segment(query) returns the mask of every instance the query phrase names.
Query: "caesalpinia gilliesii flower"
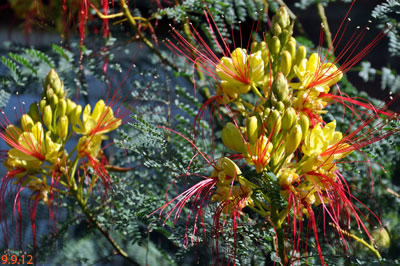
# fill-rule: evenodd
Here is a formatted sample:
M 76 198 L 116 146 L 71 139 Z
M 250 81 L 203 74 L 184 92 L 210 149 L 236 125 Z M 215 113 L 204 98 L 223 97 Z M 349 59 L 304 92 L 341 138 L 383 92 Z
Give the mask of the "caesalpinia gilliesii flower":
M 44 81 L 42 98 L 39 103 L 35 102 L 31 104 L 27 113 L 21 115 L 18 126 L 11 123 L 2 111 L 3 117 L 0 121 L 1 129 L 0 136 L 10 147 L 4 159 L 4 164 L 9 171 L 2 177 L 0 187 L 0 206 L 4 206 L 9 184 L 17 187 L 16 192 L 26 188 L 32 191 L 31 198 L 34 207 L 30 208 L 34 238 L 34 246 L 36 250 L 36 242 L 34 218 L 37 204 L 41 201 L 49 206 L 50 216 L 54 218 L 53 202 L 56 195 L 60 193 L 72 195 L 81 203 L 85 205 L 94 185 L 98 184 L 99 177 L 103 184 L 105 193 L 110 185 L 110 179 L 106 170 L 107 161 L 102 150 L 102 142 L 107 139 L 107 134 L 120 126 L 125 116 L 121 113 L 118 107 L 117 117 L 112 109 L 117 103 L 118 97 L 113 96 L 113 102 L 106 104 L 104 100 L 99 100 L 91 113 L 91 105 L 87 105 L 83 111 L 81 106 L 68 98 L 62 82 L 55 71 L 51 70 Z M 15 197 L 14 208 L 16 212 L 21 213 L 19 192 Z M 0 208 L 0 221 L 7 223 L 7 210 Z M 70 138 L 74 134 L 81 135 L 77 143 Z M 71 141 L 76 147 L 70 151 L 65 150 Z M 83 169 L 85 174 L 81 177 L 78 169 Z M 90 183 L 90 187 L 83 189 Z M 89 171 L 90 167 L 94 171 Z
M 212 77 L 216 82 L 216 95 L 208 99 L 199 111 L 200 119 L 208 105 L 215 99 L 225 107 L 229 123 L 224 117 L 221 138 L 228 154 L 215 163 L 212 174 L 159 209 L 163 210 L 174 201 L 179 201 L 166 218 L 176 211 L 175 222 L 188 200 L 193 198 L 194 217 L 201 217 L 205 202 L 213 201 L 218 204 L 213 217 L 217 237 L 228 216 L 232 217 L 232 225 L 237 226 L 238 219 L 244 212 L 261 214 L 260 222 L 269 221 L 277 235 L 277 251 L 283 265 L 295 263 L 302 246 L 310 247 L 308 233 L 304 245 L 302 234 L 303 224 L 308 223 L 307 233 L 312 228 L 315 245 L 322 264 L 325 264 L 319 240 L 319 225 L 314 212 L 319 209 L 325 219 L 329 220 L 338 233 L 339 239 L 343 239 L 348 226 L 353 223 L 370 238 L 369 228 L 363 221 L 365 216 L 375 217 L 378 224 L 380 219 L 370 210 L 360 208 L 354 203 L 359 201 L 353 194 L 339 166 L 349 154 L 399 131 L 397 127 L 379 136 L 379 132 L 392 120 L 396 118 L 396 114 L 341 94 L 337 84 L 348 70 L 356 63 L 386 34 L 386 30 L 369 45 L 357 54 L 358 42 L 364 35 L 355 35 L 355 40 L 349 41 L 346 51 L 339 54 L 337 60 L 332 57 L 335 47 L 329 47 L 327 55 L 322 55 L 321 50 L 308 56 L 306 47 L 298 45 L 292 34 L 293 25 L 285 8 L 281 8 L 273 18 L 270 31 L 264 35 L 264 42 L 254 42 L 246 48 L 236 48 L 231 52 L 220 31 L 216 32 L 223 42 L 220 46 L 222 56 L 216 56 L 194 28 L 192 34 L 199 46 L 192 45 L 176 32 L 178 46 L 169 41 L 169 45 L 181 53 L 194 64 L 195 68 Z M 342 133 L 336 129 L 336 121 L 325 121 L 326 106 L 335 101 L 341 103 L 355 113 L 358 120 Z M 235 170 L 228 175 L 221 165 L 233 165 Z M 212 31 L 216 27 L 206 13 Z M 356 113 L 359 106 L 363 116 Z M 213 105 L 211 112 L 217 110 Z M 179 49 L 179 45 L 186 47 Z

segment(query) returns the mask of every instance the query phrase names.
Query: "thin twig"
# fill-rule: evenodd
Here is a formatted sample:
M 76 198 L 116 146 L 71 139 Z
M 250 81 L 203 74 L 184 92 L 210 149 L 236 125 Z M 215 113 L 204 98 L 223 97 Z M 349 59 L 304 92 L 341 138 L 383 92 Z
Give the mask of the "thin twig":
M 400 198 L 400 195 L 391 189 L 390 188 L 386 188 L 386 191 L 391 194 L 398 198 Z
M 78 195 L 78 191 L 72 190 L 72 193 L 80 206 L 82 211 L 90 222 L 97 227 L 97 228 L 106 238 L 114 248 L 118 254 L 119 255 L 121 256 L 127 261 L 133 265 L 135 265 L 139 266 L 140 264 L 135 260 L 128 255 L 118 244 L 111 236 L 106 229 L 102 227 L 102 226 L 97 220 L 95 216 L 90 212 L 85 203 Z
M 319 16 L 321 20 L 323 27 L 324 34 L 325 36 L 325 41 L 328 48 L 332 47 L 332 35 L 330 31 L 328 21 L 325 12 L 325 10 L 322 3 L 317 3 L 317 7 Z

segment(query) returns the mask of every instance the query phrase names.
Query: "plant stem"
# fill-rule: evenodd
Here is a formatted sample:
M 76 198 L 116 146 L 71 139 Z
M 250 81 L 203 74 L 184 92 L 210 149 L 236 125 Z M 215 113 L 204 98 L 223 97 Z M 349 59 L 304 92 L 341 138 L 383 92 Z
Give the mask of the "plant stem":
M 339 230 L 345 235 L 351 238 L 368 248 L 375 256 L 378 260 L 381 260 L 381 256 L 378 250 L 373 247 L 373 245 L 367 243 L 364 239 L 360 238 L 357 236 L 349 232 L 337 227 L 335 224 L 331 223 L 330 224 L 331 226 Z
M 90 222 L 97 227 L 97 228 L 106 238 L 114 248 L 118 254 L 124 258 L 126 260 L 133 265 L 140 265 L 137 261 L 130 257 L 129 256 L 118 244 L 111 236 L 107 231 L 97 220 L 95 216 L 90 212 L 85 203 L 81 198 L 79 195 L 77 190 L 72 190 L 71 193 L 75 198 L 77 201 L 82 211 Z
M 282 265 L 287 265 L 287 258 L 285 252 L 285 241 L 284 232 L 282 226 L 282 222 L 283 222 L 280 217 L 279 211 L 276 206 L 275 207 L 273 203 L 271 206 L 271 219 L 277 235 L 278 249 L 278 254 L 281 260 Z
M 328 48 L 331 48 L 332 46 L 332 35 L 330 31 L 328 21 L 326 16 L 324 7 L 323 7 L 322 3 L 317 3 L 317 7 L 319 16 L 322 22 L 325 37 L 325 41 Z

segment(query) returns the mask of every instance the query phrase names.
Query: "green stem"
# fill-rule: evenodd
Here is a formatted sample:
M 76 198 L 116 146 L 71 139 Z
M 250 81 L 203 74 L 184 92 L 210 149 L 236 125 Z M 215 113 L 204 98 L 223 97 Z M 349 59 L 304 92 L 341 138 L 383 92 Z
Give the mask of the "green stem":
M 330 31 L 328 21 L 325 12 L 325 10 L 322 3 L 317 3 L 317 7 L 319 16 L 322 22 L 325 38 L 326 43 L 328 48 L 333 48 L 332 45 L 332 35 Z
M 330 224 L 331 226 L 335 228 L 340 230 L 343 234 L 351 238 L 368 248 L 375 256 L 378 260 L 381 260 L 381 256 L 378 250 L 373 247 L 374 246 L 368 243 L 363 239 L 349 232 L 337 227 L 335 224 L 331 223 Z

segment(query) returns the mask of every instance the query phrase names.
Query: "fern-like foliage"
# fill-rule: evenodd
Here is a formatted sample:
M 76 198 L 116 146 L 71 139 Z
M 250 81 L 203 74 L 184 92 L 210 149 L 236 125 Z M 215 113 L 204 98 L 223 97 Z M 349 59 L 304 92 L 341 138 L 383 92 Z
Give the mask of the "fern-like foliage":
M 387 35 L 389 39 L 389 49 L 388 49 L 392 56 L 400 56 L 400 42 L 399 25 L 398 23 L 400 15 L 400 2 L 395 0 L 386 0 L 385 2 L 376 6 L 372 12 L 372 16 L 380 22 L 379 27 L 382 28 L 386 27 L 391 29 L 390 30 Z

